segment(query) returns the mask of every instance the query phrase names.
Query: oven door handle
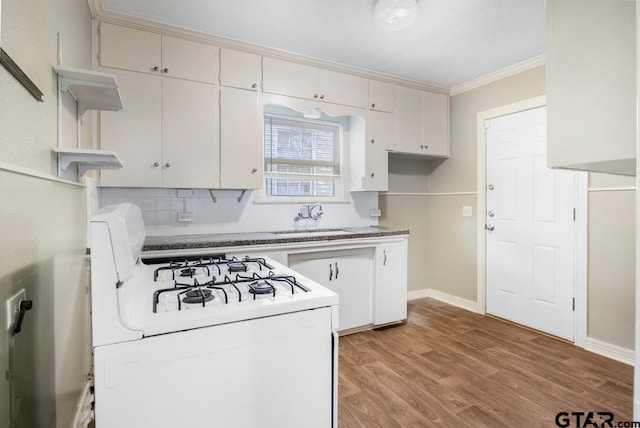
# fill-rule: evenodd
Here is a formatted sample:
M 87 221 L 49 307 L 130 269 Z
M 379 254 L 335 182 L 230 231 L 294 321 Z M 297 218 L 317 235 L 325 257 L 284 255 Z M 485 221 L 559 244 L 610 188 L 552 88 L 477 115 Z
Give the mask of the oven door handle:
M 339 340 L 339 336 L 337 331 L 332 330 L 332 428 L 338 428 L 338 360 Z

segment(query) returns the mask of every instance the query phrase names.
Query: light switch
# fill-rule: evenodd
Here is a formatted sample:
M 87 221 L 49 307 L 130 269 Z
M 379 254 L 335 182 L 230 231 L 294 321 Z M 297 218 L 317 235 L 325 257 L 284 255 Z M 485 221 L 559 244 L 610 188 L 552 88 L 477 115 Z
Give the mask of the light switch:
M 472 206 L 463 206 L 463 217 L 472 217 Z

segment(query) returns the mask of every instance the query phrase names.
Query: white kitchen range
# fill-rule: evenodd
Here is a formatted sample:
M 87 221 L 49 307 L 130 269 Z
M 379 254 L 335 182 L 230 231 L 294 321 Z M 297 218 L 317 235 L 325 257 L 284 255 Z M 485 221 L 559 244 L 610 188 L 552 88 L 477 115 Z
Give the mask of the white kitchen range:
M 159 427 L 337 427 L 337 409 L 338 295 L 267 257 L 226 258 L 225 254 L 141 260 L 140 256 L 145 238 L 145 229 L 140 208 L 127 203 L 105 208 L 91 219 L 92 330 L 95 371 L 95 414 L 100 428 Z

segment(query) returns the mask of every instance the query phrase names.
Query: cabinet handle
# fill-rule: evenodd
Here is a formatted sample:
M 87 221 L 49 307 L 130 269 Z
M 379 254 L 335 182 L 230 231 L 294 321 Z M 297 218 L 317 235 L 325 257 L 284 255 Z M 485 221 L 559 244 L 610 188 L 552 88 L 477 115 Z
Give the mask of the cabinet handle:
M 315 94 L 314 95 L 314 99 L 317 99 L 319 95 L 317 93 Z
M 325 97 L 326 96 L 322 95 L 321 94 L 320 99 L 324 99 Z
M 168 168 L 171 166 L 170 163 L 166 162 L 168 163 L 165 163 L 165 167 Z
M 376 173 L 371 173 L 371 178 L 374 178 L 375 174 Z
M 332 281 L 333 275 L 333 271 L 332 266 L 333 265 L 329 264 L 329 270 L 330 272 L 329 277 L 329 281 Z
M 252 174 L 254 174 L 258 171 L 257 168 L 253 168 L 251 171 Z
M 371 139 L 371 143 L 374 144 L 374 139 Z
M 168 73 L 169 71 L 169 69 L 168 68 L 164 68 L 163 71 L 163 73 Z
M 257 89 L 257 83 L 253 83 L 251 86 L 251 88 L 255 89 L 256 87 Z
M 159 67 L 158 66 L 154 66 L 152 70 L 157 72 L 158 70 L 159 72 Z
M 383 266 L 386 266 L 387 259 L 386 250 L 383 250 L 383 255 L 384 257 L 383 262 Z
M 374 108 L 375 107 L 375 103 L 372 103 L 371 106 L 371 108 Z
M 158 167 L 160 165 L 159 162 L 154 162 L 153 165 L 153 167 Z
M 338 264 L 339 263 L 335 262 L 335 278 L 338 279 L 339 271 Z

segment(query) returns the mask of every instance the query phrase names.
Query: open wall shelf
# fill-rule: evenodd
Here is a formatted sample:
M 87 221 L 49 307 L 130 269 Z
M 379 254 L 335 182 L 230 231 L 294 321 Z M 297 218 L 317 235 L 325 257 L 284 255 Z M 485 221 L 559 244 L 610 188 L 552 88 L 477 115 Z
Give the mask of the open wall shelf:
M 118 169 L 123 168 L 123 164 L 115 152 L 110 151 L 72 148 L 57 148 L 52 150 L 58 155 L 58 175 L 60 175 L 73 163 L 78 164 L 78 177 L 83 176 L 86 171 L 100 169 Z
M 59 79 L 60 91 L 69 91 L 77 101 L 78 105 L 79 115 L 82 116 L 86 110 L 92 109 L 96 110 L 119 111 L 123 110 L 123 105 L 115 75 L 111 73 L 71 68 L 56 67 L 56 69 Z

